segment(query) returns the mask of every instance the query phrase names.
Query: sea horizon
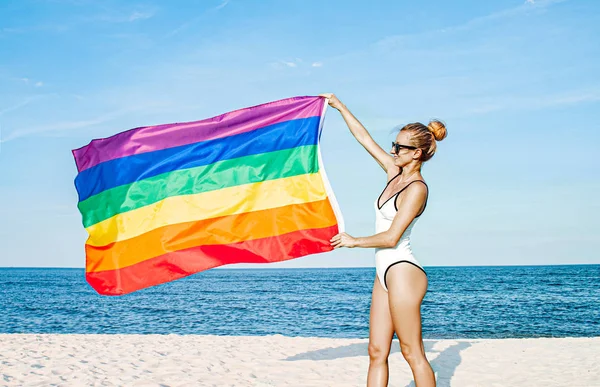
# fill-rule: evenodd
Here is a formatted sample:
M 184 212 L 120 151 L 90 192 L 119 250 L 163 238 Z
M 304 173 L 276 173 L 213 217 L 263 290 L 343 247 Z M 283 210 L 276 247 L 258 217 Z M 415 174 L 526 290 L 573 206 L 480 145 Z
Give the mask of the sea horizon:
M 490 267 L 537 267 L 541 266 L 545 267 L 568 266 L 600 266 L 598 263 L 577 263 L 565 264 L 559 263 L 557 264 L 527 264 L 519 265 L 515 264 L 511 265 L 423 265 L 424 268 L 467 268 Z M 240 268 L 236 267 L 225 267 L 228 266 L 238 265 L 236 263 L 231 265 L 226 265 L 209 269 L 210 270 L 263 270 L 261 269 L 274 270 L 303 269 L 362 269 L 375 268 L 375 266 L 333 266 L 289 267 L 260 267 L 252 268 L 244 267 Z M 63 267 L 57 266 L 0 266 L 0 269 L 72 269 L 85 270 L 85 267 L 71 267 L 67 266 Z M 256 264 L 267 266 L 277 264 L 277 262 L 273 263 Z
M 375 267 L 313 268 L 223 268 L 201 272 L 182 279 L 121 296 L 100 296 L 85 282 L 84 268 L 0 268 L 0 311 L 0 333 L 190 334 L 240 336 L 260 336 L 277 334 L 298 337 L 368 338 L 371 294 L 375 273 Z M 532 265 L 427 267 L 429 286 L 421 308 L 424 339 L 532 338 L 537 337 L 600 337 L 598 304 L 600 300 L 597 290 L 600 286 L 600 264 L 570 264 L 566 265 Z

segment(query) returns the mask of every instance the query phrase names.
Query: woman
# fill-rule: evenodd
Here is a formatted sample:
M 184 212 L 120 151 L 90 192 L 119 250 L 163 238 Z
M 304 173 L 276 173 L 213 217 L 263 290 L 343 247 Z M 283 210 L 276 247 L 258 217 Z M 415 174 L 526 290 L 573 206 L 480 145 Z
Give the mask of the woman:
M 422 163 L 430 159 L 436 151 L 436 142 L 446 138 L 446 130 L 444 124 L 438 121 L 431 121 L 428 126 L 418 123 L 408 124 L 401 129 L 392 145 L 391 155 L 382 149 L 372 138 L 365 128 L 333 94 L 320 94 L 328 100 L 329 105 L 339 111 L 355 138 L 374 158 L 387 174 L 387 184 L 375 204 L 377 234 L 366 237 L 354 237 L 342 232 L 331 239 L 333 248 L 348 247 L 376 248 L 376 276 L 372 294 L 368 353 L 370 358 L 367 386 L 386 386 L 388 382 L 388 361 L 394 330 L 399 340 L 402 353 L 410 367 L 417 387 L 436 386 L 434 373 L 426 357 L 422 339 L 420 306 L 427 290 L 428 282 L 424 269 L 412 254 L 410 243 L 410 234 L 413 226 L 425 209 L 429 190 L 421 174 Z

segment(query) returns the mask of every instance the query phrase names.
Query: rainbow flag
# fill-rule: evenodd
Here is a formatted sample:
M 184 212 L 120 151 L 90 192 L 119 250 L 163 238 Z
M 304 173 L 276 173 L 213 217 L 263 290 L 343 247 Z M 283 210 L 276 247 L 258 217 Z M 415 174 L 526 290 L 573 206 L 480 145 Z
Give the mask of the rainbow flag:
M 92 140 L 88 145 L 72 151 L 78 171 L 75 181 L 83 224 L 89 235 L 85 245 L 86 261 L 86 280 L 99 293 L 105 295 L 122 295 L 226 264 L 276 262 L 332 250 L 329 239 L 343 229 L 343 220 L 323 167 L 319 144 L 327 103 L 323 97 L 295 97 L 235 111 L 201 121 L 142 127 L 126 131 L 107 138 Z

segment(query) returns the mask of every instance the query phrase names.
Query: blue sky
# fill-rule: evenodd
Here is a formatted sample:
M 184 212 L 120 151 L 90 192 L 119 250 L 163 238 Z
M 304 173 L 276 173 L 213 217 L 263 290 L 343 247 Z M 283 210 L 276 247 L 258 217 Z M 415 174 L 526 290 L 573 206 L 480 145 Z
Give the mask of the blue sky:
M 132 2 L 72 0 L 0 1 L 0 266 L 83 267 L 85 237 L 73 182 L 77 171 L 70 151 L 96 139 L 138 126 L 203 119 L 232 110 L 292 96 L 334 92 L 368 128 L 376 140 L 387 148 L 394 126 L 438 117 L 446 122 L 449 135 L 422 170 L 431 190 L 427 211 L 413 230 L 413 250 L 424 266 L 600 263 L 600 164 L 598 160 L 600 89 L 600 4 L 596 1 L 425 1 L 421 2 L 275 1 L 216 1 Z M 328 110 L 322 141 L 323 160 L 351 235 L 364 236 L 374 232 L 373 203 L 385 185 L 386 176 L 354 140 L 336 111 Z M 372 249 L 344 249 L 271 265 L 267 267 L 303 267 L 374 266 Z

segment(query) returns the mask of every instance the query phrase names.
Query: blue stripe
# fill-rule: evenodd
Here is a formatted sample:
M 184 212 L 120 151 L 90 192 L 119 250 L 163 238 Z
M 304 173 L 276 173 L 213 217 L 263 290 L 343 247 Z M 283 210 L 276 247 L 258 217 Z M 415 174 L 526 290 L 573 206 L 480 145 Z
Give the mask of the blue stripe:
M 79 195 L 80 202 L 105 190 L 176 170 L 208 165 L 219 161 L 257 154 L 264 153 L 308 145 L 316 145 L 318 141 L 318 129 L 320 116 L 287 121 L 237 135 L 180 146 L 147 153 L 133 155 L 107 161 L 80 172 L 75 179 L 75 185 Z

